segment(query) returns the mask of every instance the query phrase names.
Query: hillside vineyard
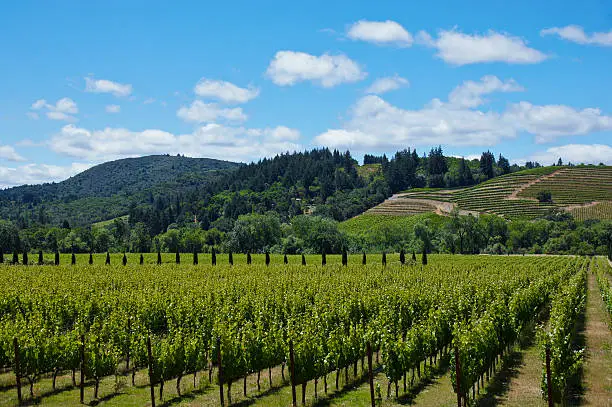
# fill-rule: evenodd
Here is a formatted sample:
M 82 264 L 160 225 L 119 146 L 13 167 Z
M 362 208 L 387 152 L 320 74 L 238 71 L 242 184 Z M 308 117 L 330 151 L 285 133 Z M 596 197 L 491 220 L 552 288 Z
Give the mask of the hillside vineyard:
M 471 401 L 485 381 L 494 376 L 502 355 L 508 353 L 525 327 L 538 321 L 539 313 L 552 305 L 551 322 L 557 332 L 571 332 L 584 305 L 586 270 L 592 262 L 601 277 L 609 270 L 603 260 L 574 257 L 507 257 L 431 255 L 427 267 L 409 260 L 403 266 L 393 254 L 384 266 L 379 255 L 369 255 L 365 266 L 360 255 L 351 257 L 345 267 L 333 255 L 324 267 L 319 256 L 309 256 L 305 267 L 298 256 L 291 256 L 287 265 L 276 255 L 267 267 L 259 257 L 249 266 L 241 255 L 233 266 L 224 263 L 214 266 L 202 256 L 198 265 L 187 264 L 138 265 L 136 261 L 123 266 L 116 256 L 108 267 L 97 257 L 95 265 L 88 265 L 82 257 L 78 266 L 22 266 L 0 265 L 0 364 L 27 389 L 22 398 L 32 397 L 39 382 L 64 373 L 90 380 L 97 399 L 99 382 L 104 377 L 122 373 L 132 377 L 141 371 L 148 371 L 148 383 L 156 387 L 155 399 L 163 398 L 164 384 L 174 380 L 180 398 L 181 378 L 201 372 L 199 381 L 224 382 L 225 403 L 231 403 L 232 384 L 243 382 L 246 393 L 246 376 L 255 373 L 260 387 L 260 371 L 272 383 L 272 369 L 281 366 L 281 376 L 296 385 L 303 401 L 308 386 L 315 386 L 315 395 L 338 385 L 339 376 L 345 380 L 363 370 L 368 346 L 373 350 L 374 367 L 381 367 L 387 382 L 382 392 L 397 396 L 421 377 L 422 370 L 450 357 L 452 385 L 447 392 L 459 390 L 461 399 Z M 560 335 L 542 333 L 542 346 L 552 349 L 553 393 L 558 399 L 566 393 L 564 378 L 574 372 L 576 355 Z M 4 398 L 17 405 L 17 391 L 11 385 L 0 390 Z

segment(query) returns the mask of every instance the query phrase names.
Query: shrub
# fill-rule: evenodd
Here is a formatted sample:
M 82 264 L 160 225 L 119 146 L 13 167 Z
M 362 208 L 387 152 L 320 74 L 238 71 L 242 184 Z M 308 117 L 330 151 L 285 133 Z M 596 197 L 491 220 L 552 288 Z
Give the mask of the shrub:
M 537 193 L 537 198 L 540 203 L 552 202 L 552 195 L 550 191 L 546 190 L 542 190 Z

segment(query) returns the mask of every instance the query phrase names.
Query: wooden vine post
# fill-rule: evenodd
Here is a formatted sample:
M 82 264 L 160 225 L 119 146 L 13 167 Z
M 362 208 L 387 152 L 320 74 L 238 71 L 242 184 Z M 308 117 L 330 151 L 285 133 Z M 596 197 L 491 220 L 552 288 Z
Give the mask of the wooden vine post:
M 79 385 L 80 399 L 80 403 L 84 405 L 84 396 L 85 374 L 85 350 L 84 352 L 85 344 L 85 338 L 84 334 L 81 334 L 81 341 L 79 349 L 80 365 L 79 364 L 80 372 L 80 381 Z
M 370 391 L 371 405 L 373 407 L 375 407 L 375 399 L 374 386 L 373 377 L 372 356 L 371 344 L 368 340 L 366 350 L 367 354 L 368 370 L 368 378 Z
M 217 354 L 218 374 L 219 387 L 220 397 L 220 402 L 221 406 L 224 406 L 224 398 L 223 383 L 222 364 L 221 343 L 219 336 L 216 341 L 218 356 Z
M 13 341 L 14 349 L 14 359 L 15 369 L 16 383 L 18 400 L 18 404 L 21 405 L 22 403 L 21 380 L 20 374 L 21 370 L 20 366 L 19 347 L 17 338 L 15 337 Z
M 456 383 L 457 403 L 457 407 L 461 407 L 462 403 L 461 384 L 460 382 L 461 378 L 461 373 L 459 355 L 458 347 L 456 345 L 454 351 L 454 352 L 456 375 Z
M 151 399 L 151 403 L 152 407 L 155 407 L 155 393 L 153 375 L 153 361 L 150 336 L 148 336 L 147 339 L 147 345 L 149 374 L 150 393 Z
M 295 380 L 295 376 L 294 355 L 293 342 L 292 339 L 289 343 L 290 359 L 290 368 L 292 396 L 292 406 L 295 407 L 297 406 L 296 392 L 295 385 L 296 385 Z
M 547 396 L 548 406 L 550 407 L 554 407 L 554 404 L 552 390 L 552 377 L 550 364 L 551 362 L 550 349 L 550 345 L 546 343 L 545 353 L 546 351 L 546 366 L 547 388 Z

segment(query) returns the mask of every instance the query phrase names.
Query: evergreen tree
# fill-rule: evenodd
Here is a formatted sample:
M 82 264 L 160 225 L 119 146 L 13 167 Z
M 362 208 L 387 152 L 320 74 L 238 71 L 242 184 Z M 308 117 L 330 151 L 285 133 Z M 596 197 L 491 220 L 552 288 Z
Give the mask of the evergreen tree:
M 19 263 L 19 259 L 18 252 L 16 249 L 13 253 L 13 259 L 12 264 L 16 265 L 17 264 Z
M 480 170 L 483 175 L 488 179 L 493 178 L 495 175 L 494 171 L 495 159 L 493 154 L 489 151 L 482 153 L 480 160 Z
M 497 163 L 497 165 L 502 175 L 510 173 L 510 164 L 508 159 L 504 157 L 500 154 Z
M 424 249 L 422 255 L 422 263 L 423 265 L 427 265 L 428 261 L 427 260 L 427 250 Z
M 288 259 L 287 254 L 284 254 L 284 258 L 283 260 L 285 265 L 289 264 L 288 263 Z
M 252 260 L 250 252 L 247 252 L 247 263 L 248 265 L 252 264 Z
M 343 250 L 342 253 L 342 264 L 343 266 L 347 266 L 348 262 L 348 258 L 346 250 Z
M 306 266 L 306 259 L 304 254 L 302 254 L 301 257 L 302 262 L 302 266 Z
M 326 264 L 326 254 L 324 250 L 322 252 L 322 258 L 321 262 L 322 266 L 325 266 Z
M 216 266 L 217 261 L 216 256 L 216 252 L 214 246 L 211 251 L 211 262 L 213 266 Z
M 125 266 L 127 265 L 127 260 L 128 262 L 127 258 L 126 253 L 124 253 L 122 261 L 124 267 Z
M 233 255 L 232 251 L 230 250 L 228 254 L 228 261 L 230 265 L 233 265 L 234 264 Z
M 383 250 L 382 257 L 382 265 L 385 266 L 387 265 L 386 251 L 385 253 Z
M 74 251 L 73 251 L 71 255 L 71 265 L 76 265 L 76 257 Z
M 24 250 L 23 255 L 23 263 L 24 265 L 28 265 L 29 264 L 28 257 L 28 251 L 26 250 Z
M 269 252 L 266 252 L 265 255 L 265 262 L 266 266 L 269 266 L 270 264 L 270 256 Z
M 412 261 L 415 262 L 416 262 L 417 258 L 416 260 L 416 254 L 414 250 L 413 249 L 412 256 Z
M 38 265 L 43 265 L 44 263 L 43 255 L 43 251 L 41 250 L 39 250 L 38 257 Z
M 139 260 L 139 264 L 142 265 L 144 264 L 144 257 L 142 253 L 141 252 Z
M 158 249 L 157 260 L 157 264 L 160 265 L 162 264 L 162 258 L 161 253 Z
M 367 263 L 367 259 L 365 251 L 364 251 L 362 255 L 362 265 L 366 265 Z
M 400 258 L 400 262 L 403 266 L 405 263 L 405 254 L 404 249 L 401 249 L 400 251 L 399 260 Z
M 56 250 L 55 255 L 54 262 L 55 266 L 59 266 L 60 262 L 60 256 L 59 251 Z
M 92 252 L 90 252 L 89 257 L 89 264 L 92 265 L 93 265 L 93 256 Z
M 463 156 L 459 162 L 459 167 L 458 171 L 459 177 L 459 185 L 464 186 L 473 185 L 474 181 L 471 169 Z
M 175 255 L 175 262 L 176 264 L 180 264 L 180 254 L 178 248 L 177 249 Z
M 108 265 L 110 265 L 110 255 L 108 251 L 107 251 L 105 264 Z
M 4 254 L 2 249 L 0 247 L 0 264 L 4 263 Z

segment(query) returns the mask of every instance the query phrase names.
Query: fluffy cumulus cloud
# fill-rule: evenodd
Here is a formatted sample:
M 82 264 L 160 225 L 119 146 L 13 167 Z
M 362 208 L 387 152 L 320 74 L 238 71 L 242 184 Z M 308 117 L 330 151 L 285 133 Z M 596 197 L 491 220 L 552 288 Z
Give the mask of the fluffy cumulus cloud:
M 266 74 L 274 83 L 280 86 L 292 86 L 299 82 L 310 81 L 326 88 L 330 88 L 343 83 L 357 82 L 365 78 L 367 74 L 362 69 L 356 62 L 344 55 L 335 55 L 325 54 L 317 56 L 302 52 L 286 51 L 278 51 L 266 70 Z
M 534 134 L 537 142 L 550 142 L 559 137 L 570 135 L 582 135 L 598 131 L 612 130 L 612 117 L 604 115 L 597 109 L 577 110 L 568 106 L 539 106 L 524 102 L 509 105 L 502 113 L 476 108 L 487 102 L 481 96 L 495 92 L 519 91 L 523 89 L 513 80 L 504 81 L 492 76 L 484 76 L 479 82 L 466 81 L 451 92 L 447 103 L 435 98 L 421 109 L 413 110 L 405 109 L 392 105 L 379 96 L 371 95 L 360 98 L 350 110 L 348 119 L 340 129 L 331 129 L 315 137 L 315 144 L 338 148 L 349 148 L 358 150 L 385 151 L 402 148 L 407 145 L 428 146 L 439 144 L 458 146 L 492 146 L 505 139 L 512 139 L 522 132 Z
M 366 93 L 381 94 L 401 88 L 409 86 L 409 82 L 407 79 L 403 78 L 396 74 L 391 77 L 385 77 L 376 79 L 366 90 Z
M 299 131 L 282 126 L 259 129 L 227 126 L 216 123 L 208 123 L 196 128 L 192 133 L 179 135 L 155 129 L 140 131 L 132 131 L 122 128 L 106 128 L 102 130 L 91 130 L 70 125 L 64 126 L 59 133 L 53 136 L 49 143 L 51 149 L 57 153 L 84 160 L 95 162 L 142 155 L 166 153 L 218 158 L 241 161 L 246 161 L 270 156 L 287 151 L 299 150 L 301 147 L 297 142 L 300 136 Z
M 178 117 L 187 122 L 193 122 L 197 123 L 212 122 L 216 121 L 220 119 L 235 122 L 243 122 L 248 118 L 241 108 L 229 108 L 221 107 L 214 103 L 206 103 L 196 99 L 189 107 L 182 106 L 177 112 Z
M 95 79 L 88 77 L 85 77 L 86 85 L 85 91 L 93 93 L 109 93 L 115 96 L 120 97 L 125 97 L 131 94 L 133 89 L 131 84 L 123 84 L 104 79 Z
M 603 163 L 607 165 L 612 165 L 612 146 L 600 144 L 569 144 L 561 146 L 552 147 L 540 152 L 534 154 L 523 160 L 518 160 L 519 162 L 528 161 L 536 161 L 546 165 L 557 162 L 558 158 L 562 159 L 564 163 L 571 162 L 575 164 L 585 163 L 596 164 Z
M 213 98 L 228 103 L 245 103 L 255 98 L 259 95 L 260 90 L 251 86 L 247 88 L 243 88 L 229 82 L 225 81 L 202 78 L 196 85 L 194 89 L 195 94 L 203 98 Z
M 547 58 L 545 54 L 528 46 L 522 38 L 503 33 L 499 33 L 492 30 L 484 34 L 467 34 L 454 30 L 447 31 L 441 30 L 436 39 L 426 32 L 422 31 L 418 33 L 417 40 L 420 44 L 437 49 L 437 56 L 447 63 L 455 65 L 462 65 L 491 62 L 503 62 L 511 64 L 532 64 L 541 62 Z
M 77 118 L 73 115 L 78 113 L 78 108 L 76 103 L 71 99 L 66 97 L 60 99 L 54 104 L 50 104 L 44 99 L 40 99 L 36 101 L 31 105 L 31 109 L 35 111 L 44 111 L 47 117 L 52 120 L 58 120 L 72 122 L 77 121 Z M 30 111 L 32 112 L 28 112 L 30 117 L 34 119 L 38 119 L 38 113 Z
M 121 111 L 121 107 L 119 105 L 111 104 L 112 105 L 108 105 L 105 107 L 105 111 L 108 113 L 118 113 Z
M 18 162 L 19 161 L 25 161 L 25 160 L 22 156 L 17 153 L 15 149 L 11 146 L 5 145 L 0 145 L 0 159 L 4 159 L 5 160 Z
M 347 37 L 351 39 L 369 42 L 381 45 L 394 45 L 402 47 L 408 47 L 412 45 L 413 41 L 413 37 L 403 26 L 396 22 L 391 20 L 381 21 L 373 21 L 361 20 L 351 25 L 348 30 Z
M 479 106 L 487 101 L 481 97 L 496 92 L 517 92 L 525 90 L 512 79 L 506 81 L 502 81 L 494 75 L 483 76 L 479 82 L 471 81 L 466 81 L 461 85 L 456 87 L 449 95 L 449 102 L 455 106 L 471 108 Z
M 540 32 L 542 36 L 555 35 L 563 39 L 580 44 L 589 45 L 608 46 L 612 46 L 612 30 L 605 32 L 595 32 L 591 34 L 586 34 L 582 26 L 573 25 L 569 25 L 564 27 L 555 27 L 544 29 Z
M 91 167 L 91 164 L 78 163 L 74 163 L 68 166 L 62 166 L 42 164 L 30 164 L 14 167 L 0 166 L 0 188 L 6 188 L 26 184 L 38 184 L 48 182 L 56 182 L 64 180 Z

